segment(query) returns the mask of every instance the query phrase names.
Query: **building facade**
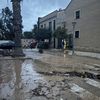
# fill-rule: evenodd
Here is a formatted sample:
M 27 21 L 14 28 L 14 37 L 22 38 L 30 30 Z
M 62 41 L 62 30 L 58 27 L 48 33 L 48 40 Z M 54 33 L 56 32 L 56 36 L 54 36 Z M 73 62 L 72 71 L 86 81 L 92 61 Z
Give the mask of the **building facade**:
M 41 29 L 39 28 L 44 28 L 48 29 L 53 33 L 55 31 L 56 27 L 57 11 L 58 12 L 56 9 L 55 11 L 43 17 L 39 17 L 38 20 L 38 28 Z M 56 41 L 55 38 L 52 38 L 51 43 L 51 47 L 54 47 L 55 48 Z
M 59 10 L 55 10 L 55 11 L 43 17 L 39 17 L 38 20 L 38 28 L 41 29 L 39 28 L 44 28 L 48 29 L 52 31 L 52 34 L 57 28 L 57 27 L 66 25 L 65 24 L 65 15 L 64 10 L 60 9 Z M 52 38 L 51 45 L 51 47 L 56 48 L 57 48 L 58 44 L 58 40 L 56 38 Z
M 66 26 L 66 22 L 65 9 L 59 9 L 59 11 L 57 13 L 56 25 L 56 29 L 59 27 L 65 27 Z
M 89 51 L 96 52 L 100 52 L 100 0 L 71 0 L 71 1 L 67 7 L 65 9 L 61 10 L 61 9 L 57 11 L 57 10 L 51 13 L 44 17 L 40 18 L 39 23 L 39 28 L 50 28 L 53 32 L 56 28 L 57 30 L 57 27 L 61 26 L 65 26 L 67 30 L 68 35 L 69 34 L 73 34 L 74 36 L 74 46 L 76 50 Z M 57 41 L 56 44 L 57 46 Z
M 65 16 L 66 24 L 66 29 L 68 29 L 68 34 L 73 34 L 73 31 L 74 31 L 74 45 L 75 49 L 85 51 L 100 52 L 100 0 L 72 0 L 68 6 L 66 7 L 65 12 L 66 18 Z M 72 23 L 75 22 L 75 29 L 73 30 L 73 26 Z
M 46 16 L 42 17 L 39 17 L 38 24 L 39 22 L 39 28 L 46 28 L 52 30 L 50 31 L 54 31 L 56 26 L 56 22 L 57 14 L 57 10 L 51 13 Z

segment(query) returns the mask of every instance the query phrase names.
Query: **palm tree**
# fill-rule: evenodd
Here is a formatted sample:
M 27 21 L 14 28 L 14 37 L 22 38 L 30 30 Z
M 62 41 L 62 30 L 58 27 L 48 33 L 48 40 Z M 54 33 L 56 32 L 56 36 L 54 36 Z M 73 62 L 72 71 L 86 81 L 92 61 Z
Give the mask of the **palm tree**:
M 22 26 L 22 22 L 21 9 L 20 2 L 23 0 L 11 0 L 12 4 L 13 12 L 13 26 L 15 37 L 14 39 L 16 44 L 14 55 L 15 56 L 23 56 L 23 53 L 21 47 L 21 40 Z

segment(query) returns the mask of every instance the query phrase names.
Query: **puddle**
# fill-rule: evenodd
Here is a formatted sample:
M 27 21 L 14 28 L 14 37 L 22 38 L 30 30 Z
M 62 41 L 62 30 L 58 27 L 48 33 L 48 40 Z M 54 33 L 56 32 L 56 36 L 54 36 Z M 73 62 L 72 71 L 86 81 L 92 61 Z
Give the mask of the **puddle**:
M 27 92 L 28 92 L 32 89 L 36 87 L 38 85 L 34 82 L 39 81 L 43 79 L 40 74 L 35 71 L 34 67 L 33 60 L 28 59 L 24 60 L 20 60 L 16 59 L 18 60 L 7 60 L 5 61 L 4 59 L 3 63 L 0 62 L 1 64 L 0 81 L 1 79 L 0 84 L 0 100 L 4 99 L 7 100 L 5 99 L 10 100 L 24 100 L 29 97 L 28 96 L 27 94 L 26 96 Z
M 6 98 L 10 99 L 10 96 L 14 96 L 13 95 L 15 88 L 15 84 L 14 86 L 16 78 L 15 77 L 14 68 L 11 66 L 13 66 L 12 61 L 11 59 L 10 63 L 7 59 L 7 61 L 2 60 L 2 64 L 0 60 L 0 69 L 1 67 L 0 72 L 0 80 L 1 78 L 0 85 L 0 100 L 2 98 Z
M 34 88 L 36 84 L 33 83 L 35 82 L 33 81 L 38 80 L 36 81 L 44 79 L 39 75 L 41 74 L 39 74 L 35 71 L 33 61 L 31 60 L 27 60 L 23 62 L 25 63 L 22 64 L 22 69 L 21 76 L 22 84 L 27 85 L 26 90 L 29 90 L 33 88 L 33 86 Z

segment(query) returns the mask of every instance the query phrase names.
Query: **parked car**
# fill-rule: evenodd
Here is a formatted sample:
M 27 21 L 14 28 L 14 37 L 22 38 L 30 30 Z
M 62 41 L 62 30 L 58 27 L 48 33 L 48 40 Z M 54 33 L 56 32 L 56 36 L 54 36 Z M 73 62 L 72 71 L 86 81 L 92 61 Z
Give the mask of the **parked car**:
M 10 40 L 0 40 L 0 49 L 11 49 L 15 47 L 15 42 L 14 42 Z

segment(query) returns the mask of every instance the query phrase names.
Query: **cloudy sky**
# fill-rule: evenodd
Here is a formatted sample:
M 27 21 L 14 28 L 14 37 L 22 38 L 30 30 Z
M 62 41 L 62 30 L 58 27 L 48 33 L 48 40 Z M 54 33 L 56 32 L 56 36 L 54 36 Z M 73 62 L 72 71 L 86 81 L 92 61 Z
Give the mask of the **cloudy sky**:
M 53 11 L 58 9 L 67 7 L 67 6 L 70 1 L 71 0 L 23 0 L 22 4 L 21 2 L 22 11 L 23 21 L 24 29 L 22 30 L 27 31 L 25 30 L 30 31 L 32 29 L 34 24 L 36 24 L 38 17 L 42 17 Z M 11 7 L 11 3 L 10 1 L 12 0 L 0 0 L 0 11 L 1 13 L 1 9 L 7 6 Z

